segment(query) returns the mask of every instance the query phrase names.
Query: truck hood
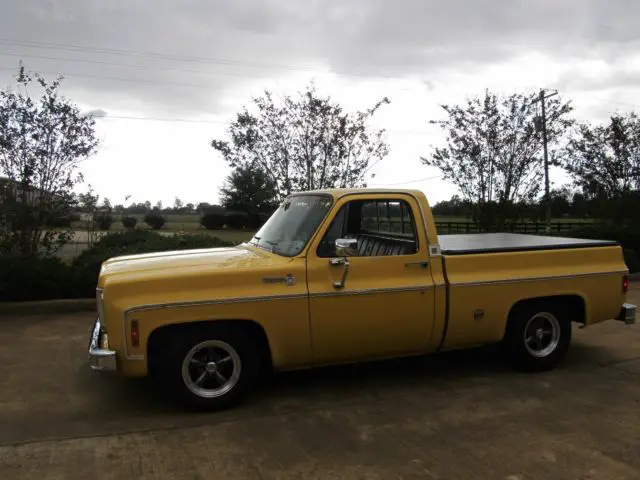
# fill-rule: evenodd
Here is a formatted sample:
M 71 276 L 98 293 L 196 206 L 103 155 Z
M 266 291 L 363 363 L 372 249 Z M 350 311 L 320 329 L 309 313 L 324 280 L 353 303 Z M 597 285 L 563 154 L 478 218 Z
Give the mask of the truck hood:
M 101 277 L 131 273 L 140 273 L 153 271 L 182 269 L 190 267 L 202 267 L 220 269 L 231 269 L 264 267 L 285 261 L 286 259 L 251 246 L 244 244 L 234 247 L 161 252 L 115 257 L 104 262 L 100 273 Z

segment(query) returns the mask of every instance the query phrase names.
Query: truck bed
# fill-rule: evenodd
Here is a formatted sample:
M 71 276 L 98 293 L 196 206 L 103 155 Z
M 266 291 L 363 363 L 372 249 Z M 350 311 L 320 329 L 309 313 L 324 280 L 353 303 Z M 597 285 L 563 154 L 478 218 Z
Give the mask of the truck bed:
M 619 244 L 615 241 L 595 240 L 533 235 L 505 233 L 488 233 L 484 234 L 455 234 L 438 236 L 442 253 L 446 255 L 456 255 L 509 252 L 584 248 L 614 246 Z

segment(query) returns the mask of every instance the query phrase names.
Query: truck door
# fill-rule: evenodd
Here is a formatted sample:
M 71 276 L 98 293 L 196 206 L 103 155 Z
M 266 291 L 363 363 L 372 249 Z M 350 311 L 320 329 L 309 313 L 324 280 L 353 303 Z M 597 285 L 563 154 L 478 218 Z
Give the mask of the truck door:
M 334 217 L 325 223 L 314 239 L 307 256 L 307 265 L 312 343 L 315 364 L 320 364 L 378 358 L 428 351 L 433 333 L 434 317 L 434 285 L 430 270 L 427 239 L 417 202 L 412 196 L 404 194 L 356 194 L 343 197 L 337 201 Z M 336 240 L 342 240 L 341 244 L 351 244 L 344 254 L 342 249 L 336 250 Z

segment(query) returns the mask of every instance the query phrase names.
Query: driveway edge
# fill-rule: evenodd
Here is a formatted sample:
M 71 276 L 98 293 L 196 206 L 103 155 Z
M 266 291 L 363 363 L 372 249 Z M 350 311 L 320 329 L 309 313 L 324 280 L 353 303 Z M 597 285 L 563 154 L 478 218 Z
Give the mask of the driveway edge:
M 18 302 L 0 302 L 0 318 L 9 315 L 30 315 L 47 314 L 68 313 L 86 311 L 96 311 L 96 302 L 95 298 L 88 298 L 86 299 L 62 299 L 42 301 Z

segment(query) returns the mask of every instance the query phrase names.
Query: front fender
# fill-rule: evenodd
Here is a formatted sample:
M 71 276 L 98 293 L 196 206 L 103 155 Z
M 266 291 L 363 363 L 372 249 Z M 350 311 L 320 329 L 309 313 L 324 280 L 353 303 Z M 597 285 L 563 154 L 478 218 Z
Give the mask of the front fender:
M 308 297 L 306 293 L 235 298 L 156 305 L 138 306 L 126 310 L 124 314 L 123 330 L 124 342 L 123 357 L 129 362 L 142 362 L 146 365 L 148 361 L 148 342 L 152 332 L 162 327 L 172 325 L 185 325 L 197 322 L 209 322 L 241 320 L 254 322 L 262 328 L 267 339 L 272 356 L 273 367 L 277 370 L 297 368 L 310 366 L 312 362 L 311 339 L 309 327 L 308 308 Z M 136 348 L 132 343 L 131 328 L 133 320 L 137 320 L 139 344 Z

